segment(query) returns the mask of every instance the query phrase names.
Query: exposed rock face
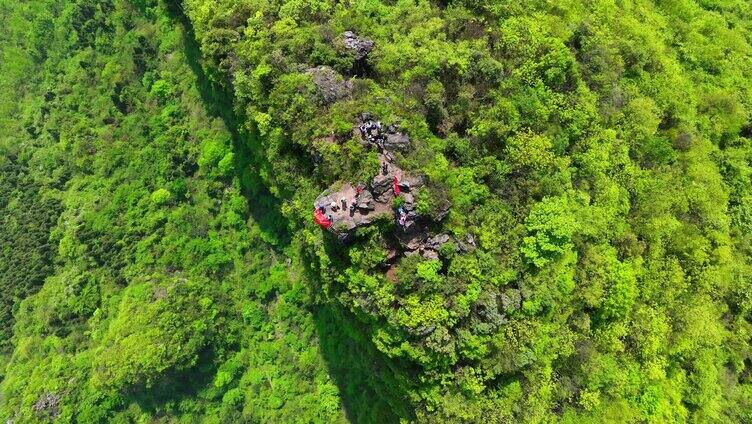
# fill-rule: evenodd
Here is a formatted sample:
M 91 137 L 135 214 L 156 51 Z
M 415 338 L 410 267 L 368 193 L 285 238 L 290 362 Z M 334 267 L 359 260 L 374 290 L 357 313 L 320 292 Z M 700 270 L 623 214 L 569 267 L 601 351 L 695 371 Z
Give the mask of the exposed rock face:
M 428 233 L 427 228 L 417 225 L 419 224 L 412 223 L 409 227 L 397 233 L 397 238 L 404 249 L 415 254 L 419 253 L 419 248 L 421 247 L 428 237 Z
M 373 180 L 371 184 L 371 190 L 376 197 L 379 201 L 383 202 L 387 201 L 387 197 L 391 194 L 388 192 L 392 189 L 393 177 L 388 175 L 378 174 Z
M 46 392 L 39 397 L 37 401 L 32 407 L 33 412 L 39 417 L 53 420 L 60 414 L 60 403 L 61 397 L 58 395 L 50 392 Z
M 440 205 L 435 214 L 435 215 L 431 217 L 437 222 L 443 221 L 448 215 L 450 210 L 450 206 L 452 206 L 448 203 L 444 204 Z
M 357 195 L 356 200 L 356 207 L 363 211 L 371 211 L 375 210 L 375 205 L 373 196 L 370 191 L 366 190 L 362 190 L 360 194 Z
M 362 60 L 371 52 L 374 46 L 374 41 L 368 38 L 357 36 L 353 31 L 345 31 L 342 36 L 343 40 L 343 44 L 347 49 L 352 51 L 356 60 Z
M 311 75 L 313 82 L 317 89 L 319 95 L 323 104 L 329 104 L 337 100 L 348 96 L 352 93 L 353 87 L 352 82 L 344 78 L 331 68 L 326 66 L 313 67 L 306 70 L 307 74 Z
M 429 237 L 420 247 L 420 252 L 422 256 L 428 259 L 439 259 L 439 251 L 443 245 L 447 243 L 450 239 L 450 236 L 446 234 L 441 234 Z
M 474 250 L 476 247 L 475 237 L 471 234 L 467 234 L 465 238 L 461 240 L 460 238 L 456 240 L 458 247 L 459 252 L 468 252 Z
M 379 219 L 393 215 L 390 205 L 376 202 L 370 192 L 364 188 L 359 194 L 357 189 L 349 184 L 345 184 L 338 190 L 329 189 L 317 198 L 314 207 L 324 207 L 325 213 L 332 220 L 331 232 L 340 235 L 345 239 L 344 235 L 359 227 L 369 225 Z
M 393 129 L 394 132 L 387 132 L 385 140 L 383 142 L 383 150 L 400 151 L 406 151 L 410 146 L 410 140 L 408 136 Z
M 380 218 L 389 217 L 396 222 L 395 236 L 400 245 L 398 249 L 391 248 L 385 265 L 391 266 L 401 254 L 406 256 L 419 255 L 429 259 L 438 259 L 441 248 L 453 238 L 446 234 L 431 235 L 427 225 L 430 220 L 438 221 L 445 217 L 449 209 L 448 203 L 441 208 L 435 216 L 425 217 L 418 214 L 413 190 L 424 185 L 422 177 L 407 175 L 395 162 L 394 151 L 410 149 L 410 139 L 394 125 L 385 126 L 368 113 L 361 115 L 360 123 L 354 130 L 360 137 L 363 144 L 377 148 L 381 167 L 380 171 L 368 185 L 353 186 L 345 183 L 341 188 L 330 188 L 317 198 L 314 207 L 323 209 L 331 224 L 329 231 L 337 235 L 340 240 L 345 241 L 349 239 L 357 228 L 371 224 Z M 471 250 L 476 245 L 471 235 L 463 241 L 456 240 L 459 250 Z M 400 204 L 395 210 L 392 205 L 398 193 L 401 199 Z

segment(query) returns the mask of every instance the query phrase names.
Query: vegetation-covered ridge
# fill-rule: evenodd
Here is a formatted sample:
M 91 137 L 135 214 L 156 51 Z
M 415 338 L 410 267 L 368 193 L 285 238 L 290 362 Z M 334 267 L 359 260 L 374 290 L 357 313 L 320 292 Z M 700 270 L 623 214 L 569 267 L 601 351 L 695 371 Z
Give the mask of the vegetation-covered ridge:
M 752 422 L 752 297 L 752 6 L 745 0 L 504 1 L 158 0 L 0 0 L 0 366 L 0 419 L 12 422 L 254 422 L 661 423 Z M 338 237 L 315 224 L 311 208 L 323 193 L 352 193 L 363 182 L 380 215 Z M 433 245 L 409 248 L 404 228 L 415 221 Z M 381 121 L 396 141 L 384 150 L 385 136 L 371 140 L 362 128 Z M 416 182 L 405 196 L 388 183 L 394 169 Z
M 314 317 L 299 258 L 287 254 L 273 199 L 250 170 L 250 135 L 236 125 L 228 97 L 202 74 L 194 41 L 174 7 L 154 2 L 100 1 L 0 1 L 0 34 L 0 210 L 0 306 L 0 418 L 3 423 L 260 422 L 345 422 L 337 382 L 346 372 L 331 371 L 326 359 L 338 355 L 343 367 L 358 345 L 332 342 L 347 327 L 334 309 L 324 308 Z M 264 213 L 247 205 L 266 205 Z
M 546 421 L 701 422 L 749 420 L 749 251 L 748 221 L 752 70 L 752 9 L 743 1 L 514 2 L 498 1 L 229 1 L 183 0 L 213 80 L 234 91 L 235 107 L 251 130 L 257 127 L 266 162 L 260 171 L 302 247 L 324 300 L 340 303 L 364 326 L 368 337 L 382 354 L 401 362 L 384 384 L 416 407 L 415 419 L 432 422 L 535 422 Z M 390 220 L 357 229 L 355 241 L 345 247 L 316 227 L 310 215 L 314 200 L 327 186 L 371 181 L 380 171 L 380 154 L 363 143 L 356 130 L 364 112 L 409 134 L 412 149 L 395 157 L 400 168 L 423 177 L 426 184 L 414 193 L 417 212 L 434 217 L 441 205 L 452 204 L 448 216 L 429 229 L 458 241 L 470 236 L 478 242 L 474 251 L 442 246 L 438 260 L 412 255 L 384 273 L 398 229 Z M 352 48 L 353 39 L 369 43 Z

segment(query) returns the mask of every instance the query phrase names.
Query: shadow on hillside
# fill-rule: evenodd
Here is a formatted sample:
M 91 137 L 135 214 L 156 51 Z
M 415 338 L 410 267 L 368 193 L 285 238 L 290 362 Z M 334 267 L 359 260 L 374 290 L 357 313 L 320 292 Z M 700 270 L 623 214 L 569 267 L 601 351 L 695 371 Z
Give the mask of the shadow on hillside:
M 357 319 L 332 302 L 314 308 L 313 313 L 322 354 L 330 374 L 339 388 L 342 401 L 348 420 L 353 423 L 398 423 L 400 417 L 412 418 L 412 411 L 406 408 L 410 403 L 405 394 L 404 386 L 407 382 L 400 370 L 405 368 L 397 366 L 377 351 L 370 340 L 363 336 L 364 332 L 357 327 Z M 180 6 L 174 2 L 167 2 L 170 14 L 184 29 L 184 42 L 186 58 L 197 79 L 200 94 L 210 115 L 221 118 L 232 135 L 235 155 L 236 172 L 250 207 L 250 214 L 267 234 L 273 235 L 278 249 L 288 245 L 291 238 L 286 220 L 280 213 L 280 201 L 268 192 L 258 173 L 265 160 L 254 144 L 257 140 L 255 134 L 247 132 L 233 109 L 233 94 L 209 79 L 201 65 L 201 53 L 191 24 Z
M 405 385 L 409 383 L 403 372 L 404 367 L 399 366 L 377 351 L 370 340 L 364 337 L 364 332 L 357 327 L 357 320 L 337 305 L 330 302 L 318 308 L 314 314 L 322 355 L 326 361 L 329 372 L 338 387 L 347 418 L 352 423 L 385 424 L 398 423 L 400 418 L 413 418 L 413 412 L 407 407 L 410 403 L 406 396 Z
M 254 146 L 258 141 L 255 133 L 246 129 L 235 112 L 233 105 L 233 95 L 231 91 L 209 79 L 201 65 L 201 53 L 191 23 L 183 12 L 181 6 L 175 2 L 170 1 L 165 3 L 172 18 L 179 22 L 183 29 L 183 44 L 187 62 L 197 79 L 197 87 L 209 116 L 221 119 L 231 134 L 233 144 L 235 176 L 239 179 L 242 192 L 248 202 L 249 208 L 248 213 L 259 226 L 265 236 L 265 240 L 279 250 L 290 243 L 287 221 L 280 212 L 281 204 L 267 189 L 258 172 L 265 165 L 265 160 Z

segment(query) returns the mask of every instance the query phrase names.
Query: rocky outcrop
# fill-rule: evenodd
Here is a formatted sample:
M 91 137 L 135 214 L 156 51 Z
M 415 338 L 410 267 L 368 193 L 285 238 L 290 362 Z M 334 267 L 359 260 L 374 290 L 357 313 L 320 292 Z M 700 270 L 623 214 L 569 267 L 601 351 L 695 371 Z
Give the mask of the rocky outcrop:
M 385 138 L 382 144 L 382 149 L 390 151 L 405 151 L 409 149 L 410 145 L 410 141 L 409 137 L 405 134 L 397 131 L 397 128 L 393 126 L 390 126 L 385 133 Z
M 405 251 L 406 256 L 412 255 L 420 253 L 419 249 L 426 241 L 429 236 L 428 229 L 417 224 L 413 223 L 410 227 L 399 231 L 396 236 L 402 247 Z
M 342 40 L 344 47 L 352 52 L 356 60 L 364 60 L 372 50 L 375 44 L 374 41 L 368 38 L 357 36 L 353 31 L 345 31 L 342 36 Z
M 60 413 L 60 406 L 61 396 L 50 392 L 46 392 L 41 395 L 32 407 L 32 410 L 39 418 L 47 420 L 55 420 Z
M 370 191 L 366 190 L 362 190 L 356 197 L 355 202 L 356 200 L 356 206 L 359 210 L 364 211 L 372 211 L 376 209 L 374 198 Z
M 445 244 L 449 242 L 450 236 L 446 234 L 441 234 L 429 237 L 420 247 L 420 254 L 424 257 L 428 259 L 438 259 L 440 250 Z
M 326 66 L 320 66 L 313 68 L 306 69 L 306 73 L 310 75 L 320 97 L 322 103 L 326 105 L 340 99 L 348 96 L 352 93 L 353 87 L 352 82 L 346 79 L 331 68 Z
M 476 248 L 476 244 L 474 236 L 472 234 L 468 234 L 462 239 L 456 239 L 457 246 L 460 252 L 470 252 Z
M 365 188 L 358 189 L 349 184 L 344 184 L 338 189 L 331 188 L 318 197 L 315 202 L 315 208 L 320 208 L 324 210 L 324 214 L 329 218 L 332 224 L 329 230 L 346 240 L 348 234 L 358 227 L 370 225 L 379 219 L 390 217 L 394 214 L 389 205 L 381 203 L 375 201 L 372 194 Z
M 410 149 L 410 141 L 408 136 L 400 131 L 396 125 L 384 125 L 369 114 L 363 114 L 359 124 L 354 128 L 363 144 L 376 148 L 381 165 L 379 172 L 368 185 L 337 184 L 323 193 L 316 199 L 314 207 L 325 214 L 329 222 L 323 221 L 320 225 L 337 236 L 342 241 L 349 240 L 357 228 L 369 225 L 382 218 L 393 219 L 396 225 L 394 233 L 396 240 L 395 246 L 390 247 L 386 265 L 391 266 L 400 255 L 420 255 L 429 259 L 438 259 L 443 246 L 453 238 L 446 234 L 431 234 L 428 226 L 431 221 L 438 221 L 444 218 L 449 210 L 448 202 L 430 216 L 421 216 L 418 212 L 413 190 L 424 185 L 422 177 L 406 174 L 396 163 L 394 152 Z M 468 251 L 474 248 L 475 242 L 472 236 L 463 240 L 454 240 L 458 250 Z M 400 198 L 398 203 L 394 203 L 398 194 Z

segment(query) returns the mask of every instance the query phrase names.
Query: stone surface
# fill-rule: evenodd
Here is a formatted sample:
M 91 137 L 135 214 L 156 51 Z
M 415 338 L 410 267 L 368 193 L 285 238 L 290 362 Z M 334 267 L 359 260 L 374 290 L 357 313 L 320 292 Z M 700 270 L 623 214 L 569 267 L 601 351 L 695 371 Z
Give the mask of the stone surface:
M 391 194 L 393 179 L 393 177 L 388 175 L 382 175 L 380 174 L 374 178 L 371 184 L 371 189 L 373 193 L 381 202 L 387 200 L 382 197 L 385 194 Z
M 385 138 L 382 145 L 384 150 L 399 151 L 407 151 L 410 147 L 410 141 L 409 137 L 405 134 L 400 132 L 388 132 L 385 134 Z
M 428 237 L 428 232 L 426 228 L 413 223 L 406 230 L 397 232 L 397 238 L 404 249 L 411 251 L 418 251 Z
M 370 52 L 372 51 L 375 44 L 374 41 L 368 38 L 358 36 L 353 31 L 345 31 L 342 36 L 343 44 L 347 49 L 352 51 L 356 60 L 361 60 L 367 57 Z
M 439 251 L 444 244 L 450 240 L 450 236 L 446 234 L 438 234 L 440 235 L 429 236 L 422 244 L 419 248 L 420 253 L 424 258 L 429 259 L 439 259 Z
M 41 395 L 32 407 L 33 412 L 39 417 L 42 417 L 47 419 L 54 420 L 60 413 L 60 404 L 61 396 L 50 392 L 46 392 Z
M 437 209 L 435 213 L 432 217 L 432 218 L 435 222 L 439 222 L 444 220 L 448 215 L 451 207 L 451 206 L 448 202 L 440 205 Z
M 360 194 L 356 196 L 356 205 L 358 209 L 365 211 L 371 211 L 375 209 L 375 202 L 373 196 L 369 190 L 363 190 Z
M 324 206 L 326 216 L 331 216 L 332 220 L 332 226 L 330 229 L 333 233 L 340 234 L 347 233 L 359 227 L 369 225 L 377 220 L 386 217 L 393 217 L 393 212 L 390 206 L 373 201 L 372 195 L 365 189 L 360 195 L 357 195 L 355 187 L 349 184 L 344 184 L 338 189 L 331 188 L 323 193 L 315 200 L 314 207 Z M 366 203 L 370 203 L 370 207 L 350 209 L 352 202 L 356 202 L 356 207 L 360 202 L 364 207 Z M 336 210 L 330 206 L 334 202 L 337 206 Z M 343 208 L 342 199 L 345 199 Z
M 334 186 L 320 195 L 316 200 L 315 207 L 324 205 L 326 214 L 332 218 L 331 232 L 337 235 L 339 240 L 346 241 L 352 237 L 356 228 L 371 224 L 381 218 L 390 218 L 396 222 L 395 236 L 400 246 L 389 246 L 387 258 L 383 264 L 391 269 L 401 256 L 419 255 L 429 259 L 439 259 L 439 252 L 443 245 L 450 241 L 451 237 L 446 234 L 431 235 L 426 224 L 434 217 L 419 216 L 415 202 L 414 190 L 424 185 L 423 178 L 406 174 L 396 163 L 394 151 L 410 149 L 410 139 L 394 125 L 385 125 L 367 113 L 361 116 L 360 124 L 353 129 L 363 144 L 377 148 L 381 166 L 378 173 L 368 185 L 359 190 L 349 184 Z M 394 190 L 395 176 L 402 198 L 401 206 L 396 210 L 392 208 L 395 199 Z M 475 240 L 471 237 L 462 242 L 466 249 L 474 248 Z M 449 206 L 444 210 L 440 211 L 441 219 L 448 213 Z M 332 201 L 336 206 L 332 208 Z
M 449 241 L 450 237 L 446 234 L 440 234 L 428 238 L 425 243 L 424 248 L 429 249 L 438 250 L 445 244 Z
M 460 252 L 468 252 L 474 250 L 476 247 L 475 239 L 472 234 L 468 234 L 462 239 L 456 239 L 457 246 Z
M 313 67 L 306 70 L 307 74 L 311 75 L 314 84 L 321 99 L 324 104 L 329 104 L 337 100 L 348 96 L 352 93 L 353 87 L 352 83 L 344 78 L 331 68 L 326 66 Z

